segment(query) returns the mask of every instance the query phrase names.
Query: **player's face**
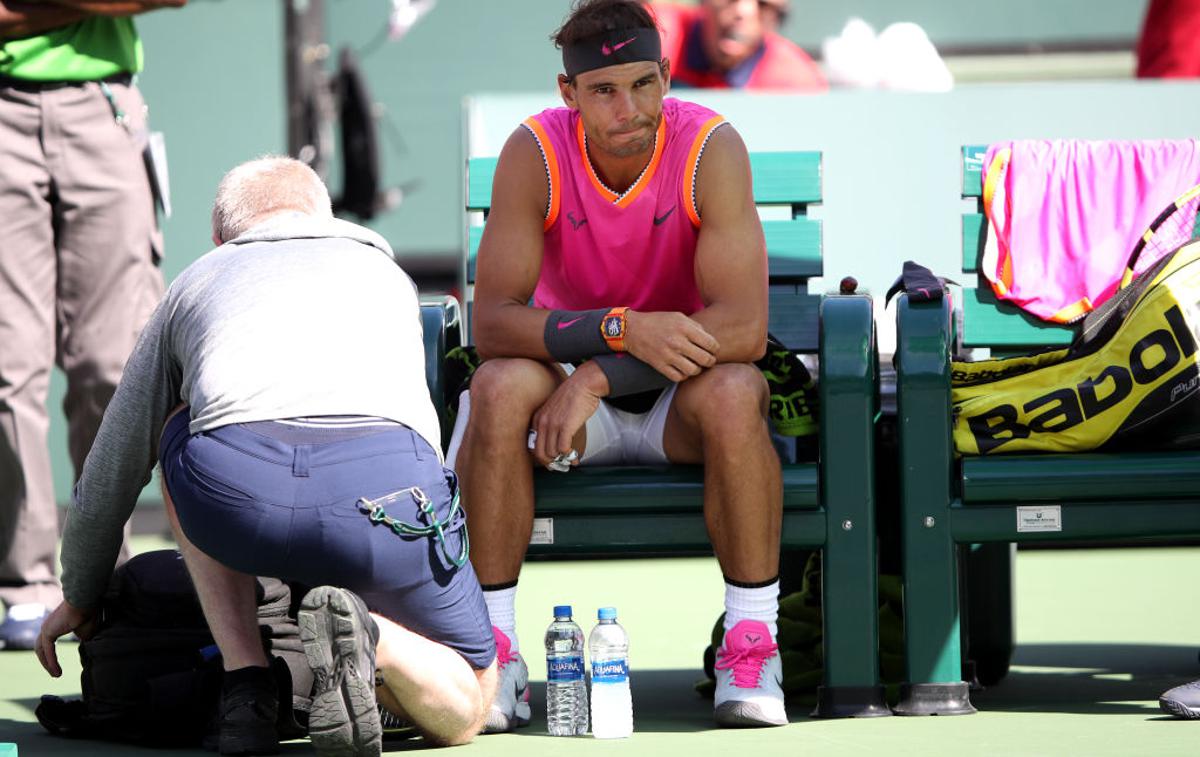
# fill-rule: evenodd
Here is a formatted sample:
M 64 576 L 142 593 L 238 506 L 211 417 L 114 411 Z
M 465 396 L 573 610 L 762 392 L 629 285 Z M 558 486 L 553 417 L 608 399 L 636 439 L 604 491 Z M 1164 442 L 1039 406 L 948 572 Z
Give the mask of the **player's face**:
M 616 157 L 628 157 L 652 150 L 655 133 L 661 118 L 663 99 L 667 91 L 668 81 L 662 65 L 647 60 L 610 66 L 578 74 L 572 84 L 560 82 L 564 101 L 580 112 L 590 149 L 603 151 Z

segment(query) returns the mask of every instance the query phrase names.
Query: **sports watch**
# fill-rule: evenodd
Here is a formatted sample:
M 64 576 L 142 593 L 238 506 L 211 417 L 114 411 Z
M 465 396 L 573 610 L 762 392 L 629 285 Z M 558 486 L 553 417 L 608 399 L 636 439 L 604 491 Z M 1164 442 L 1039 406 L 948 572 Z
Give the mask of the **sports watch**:
M 602 318 L 600 327 L 602 335 L 610 350 L 614 352 L 622 352 L 626 351 L 624 340 L 626 332 L 626 312 L 629 307 L 614 307 Z

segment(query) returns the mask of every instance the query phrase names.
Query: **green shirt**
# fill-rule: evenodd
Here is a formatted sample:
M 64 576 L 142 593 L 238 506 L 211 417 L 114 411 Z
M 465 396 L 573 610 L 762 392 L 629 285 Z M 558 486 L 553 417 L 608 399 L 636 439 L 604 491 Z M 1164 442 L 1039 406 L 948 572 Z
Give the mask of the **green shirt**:
M 143 48 L 131 17 L 94 17 L 26 38 L 0 41 L 0 75 L 29 81 L 87 81 L 100 79 L 122 73 L 138 73 L 143 66 Z

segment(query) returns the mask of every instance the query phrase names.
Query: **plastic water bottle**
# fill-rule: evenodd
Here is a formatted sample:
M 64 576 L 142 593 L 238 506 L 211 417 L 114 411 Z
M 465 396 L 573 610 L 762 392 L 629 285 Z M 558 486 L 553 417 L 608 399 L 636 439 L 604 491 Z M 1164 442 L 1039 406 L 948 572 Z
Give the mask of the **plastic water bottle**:
M 628 637 L 623 627 L 616 622 L 617 613 L 615 608 L 605 607 L 598 610 L 598 622 L 589 635 L 589 651 L 592 669 L 591 708 L 592 731 L 595 738 L 622 738 L 630 736 L 633 730 L 633 718 L 628 663 Z
M 572 608 L 568 605 L 554 606 L 555 621 L 548 628 L 545 637 L 545 644 L 547 663 L 547 718 L 549 734 L 556 736 L 573 736 L 586 734 L 588 729 L 588 705 L 583 663 L 584 643 L 582 630 L 572 619 Z

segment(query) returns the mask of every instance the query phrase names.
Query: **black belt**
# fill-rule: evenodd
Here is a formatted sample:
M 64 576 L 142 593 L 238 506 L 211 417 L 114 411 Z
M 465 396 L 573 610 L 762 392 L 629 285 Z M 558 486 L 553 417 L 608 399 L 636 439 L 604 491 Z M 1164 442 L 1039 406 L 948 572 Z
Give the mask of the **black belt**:
M 41 81 L 21 79 L 0 75 L 0 88 L 9 88 L 24 92 L 38 92 L 85 85 L 92 82 L 100 82 L 112 84 L 130 85 L 133 79 L 133 75 L 125 72 L 96 80 L 74 81 Z

